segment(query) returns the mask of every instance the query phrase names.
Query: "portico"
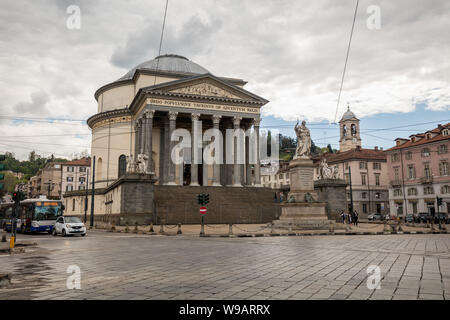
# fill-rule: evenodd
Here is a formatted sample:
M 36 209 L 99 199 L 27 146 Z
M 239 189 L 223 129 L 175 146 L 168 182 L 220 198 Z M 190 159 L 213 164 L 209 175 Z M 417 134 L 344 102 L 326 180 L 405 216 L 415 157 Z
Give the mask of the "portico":
M 157 184 L 166 185 L 203 186 L 260 186 L 259 161 L 259 145 L 258 140 L 260 120 L 259 108 L 267 101 L 240 88 L 226 84 L 209 73 L 189 80 L 166 83 L 141 89 L 130 107 L 130 112 L 136 112 L 134 119 L 134 154 L 143 153 L 152 157 L 147 172 L 154 172 L 158 179 Z M 191 139 L 189 147 L 183 148 L 178 164 L 172 161 L 172 150 L 179 141 L 171 141 L 170 137 L 176 129 L 183 129 L 190 133 Z M 203 154 L 208 145 L 220 137 L 213 137 L 208 141 L 203 135 L 210 129 L 217 129 L 222 135 L 217 145 L 223 147 L 223 152 L 217 148 L 213 152 L 215 157 L 213 162 L 206 163 Z M 226 129 L 241 130 L 240 134 L 231 135 Z M 255 151 L 256 159 L 250 156 L 250 151 Z M 159 135 L 159 139 L 154 139 L 155 134 Z M 231 157 L 226 152 L 233 152 Z

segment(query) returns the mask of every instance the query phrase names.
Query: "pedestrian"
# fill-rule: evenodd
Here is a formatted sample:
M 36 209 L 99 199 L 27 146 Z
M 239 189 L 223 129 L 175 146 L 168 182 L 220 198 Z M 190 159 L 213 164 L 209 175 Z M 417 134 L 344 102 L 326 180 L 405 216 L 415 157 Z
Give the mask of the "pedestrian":
M 345 224 L 345 214 L 344 210 L 342 210 L 340 215 L 342 220 L 342 223 Z
M 280 203 L 283 202 L 284 198 L 283 200 L 283 194 L 281 191 L 279 194 L 279 201 Z
M 274 202 L 278 202 L 277 194 L 275 191 L 274 196 Z
M 359 215 L 356 210 L 355 212 L 354 210 L 354 222 L 356 227 L 358 225 L 358 221 Z
M 348 214 L 348 224 L 351 225 L 352 223 L 352 216 L 350 211 Z

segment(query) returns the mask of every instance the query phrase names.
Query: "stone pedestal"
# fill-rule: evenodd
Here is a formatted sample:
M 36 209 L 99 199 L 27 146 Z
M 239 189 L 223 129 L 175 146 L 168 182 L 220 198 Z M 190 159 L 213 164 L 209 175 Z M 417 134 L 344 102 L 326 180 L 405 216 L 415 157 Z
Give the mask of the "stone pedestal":
M 317 195 L 314 189 L 314 184 L 313 180 L 314 174 L 314 168 L 313 161 L 309 159 L 298 158 L 290 162 L 289 166 L 290 182 L 290 192 L 288 196 L 288 200 L 292 196 L 294 197 L 296 202 L 303 202 L 307 193 L 310 193 L 314 199 L 317 199 Z
M 334 222 L 328 220 L 326 213 L 326 204 L 322 202 L 317 202 L 318 196 L 314 189 L 313 175 L 314 171 L 313 161 L 308 158 L 298 158 L 290 162 L 289 168 L 291 189 L 287 200 L 295 202 L 285 202 L 281 204 L 281 214 L 280 219 L 273 222 L 276 228 L 309 229 L 320 229 L 329 230 L 330 223 Z M 313 197 L 312 202 L 307 202 L 305 197 L 308 193 Z
M 343 209 L 345 212 L 347 209 L 347 200 L 346 187 L 347 185 L 345 181 L 341 179 L 322 179 L 314 182 L 314 187 L 318 197 L 317 199 L 318 201 L 326 203 L 326 214 L 330 220 L 336 220 L 339 216 Z

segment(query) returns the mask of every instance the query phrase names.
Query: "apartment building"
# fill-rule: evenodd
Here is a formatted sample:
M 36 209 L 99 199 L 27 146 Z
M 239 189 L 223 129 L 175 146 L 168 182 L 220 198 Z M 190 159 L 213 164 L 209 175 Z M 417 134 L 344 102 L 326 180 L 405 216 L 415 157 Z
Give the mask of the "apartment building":
M 84 158 L 62 163 L 62 187 L 63 193 L 68 191 L 85 190 L 87 187 L 88 177 L 90 169 L 91 162 L 91 158 Z
M 406 214 L 425 213 L 429 213 L 433 209 L 441 212 L 450 213 L 450 178 L 449 169 L 450 155 L 449 151 L 450 147 L 450 122 L 425 132 L 412 135 L 408 138 L 397 138 L 395 146 L 386 151 L 388 164 L 390 185 L 389 189 L 391 209 L 391 214 L 401 216 Z M 443 205 L 437 208 L 436 196 L 443 198 Z

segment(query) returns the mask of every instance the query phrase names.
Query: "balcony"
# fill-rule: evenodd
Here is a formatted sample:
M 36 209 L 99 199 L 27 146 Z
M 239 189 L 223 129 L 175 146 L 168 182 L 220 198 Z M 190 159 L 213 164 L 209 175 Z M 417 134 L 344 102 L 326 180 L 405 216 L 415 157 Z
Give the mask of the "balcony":
M 431 176 L 428 176 L 420 178 L 421 183 L 424 184 L 429 184 L 433 183 L 433 177 Z
M 399 179 L 394 179 L 396 180 L 391 180 L 390 182 L 391 186 L 396 187 L 398 187 L 402 185 L 402 181 Z

